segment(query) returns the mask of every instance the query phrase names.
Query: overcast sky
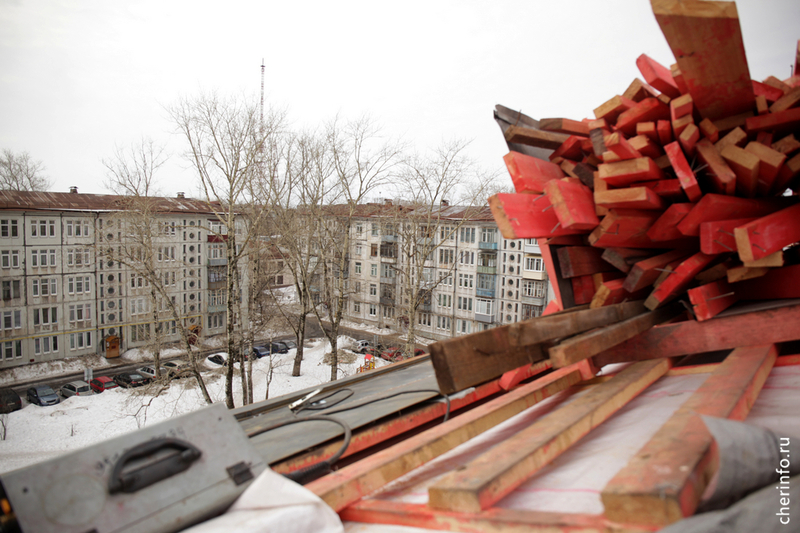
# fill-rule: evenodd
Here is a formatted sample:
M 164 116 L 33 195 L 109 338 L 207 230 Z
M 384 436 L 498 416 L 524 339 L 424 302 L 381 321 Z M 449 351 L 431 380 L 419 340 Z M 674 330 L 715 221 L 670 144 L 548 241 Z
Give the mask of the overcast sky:
M 292 1 L 48 0 L 0 0 L 0 148 L 28 152 L 43 163 L 56 191 L 66 192 L 73 184 L 86 193 L 104 193 L 105 170 L 100 160 L 110 158 L 116 146 L 128 146 L 146 135 L 168 145 L 174 161 L 160 173 L 163 193 L 195 192 L 195 179 L 180 157 L 184 146 L 163 109 L 180 97 L 197 95 L 202 89 L 259 97 L 262 57 L 266 62 L 265 97 L 268 104 L 286 108 L 294 126 L 313 128 L 335 115 L 353 119 L 367 113 L 383 125 L 385 135 L 401 136 L 422 152 L 452 138 L 471 140 L 469 155 L 486 170 L 504 170 L 505 142 L 491 115 L 496 103 L 520 110 L 533 117 L 593 118 L 593 109 L 625 89 L 639 74 L 634 61 L 643 52 L 667 66 L 675 62 L 646 0 L 472 1 Z M 737 2 L 751 76 L 759 81 L 770 75 L 789 78 L 800 31 L 799 0 L 744 0 Z

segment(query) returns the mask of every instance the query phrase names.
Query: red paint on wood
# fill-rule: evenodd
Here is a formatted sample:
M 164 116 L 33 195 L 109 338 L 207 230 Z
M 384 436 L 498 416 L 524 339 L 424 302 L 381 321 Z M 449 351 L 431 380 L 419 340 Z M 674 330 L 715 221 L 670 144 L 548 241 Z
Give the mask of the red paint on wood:
M 792 265 L 783 267 L 770 269 L 768 275 L 743 281 L 733 285 L 737 294 L 741 299 L 750 300 L 800 298 L 800 265 Z
M 749 133 L 753 134 L 762 131 L 772 131 L 777 134 L 786 133 L 790 133 L 800 127 L 800 108 L 793 108 L 780 112 L 757 116 L 746 119 L 746 128 Z
M 513 239 L 532 238 L 544 238 L 557 235 L 566 235 L 579 233 L 579 231 L 565 229 L 561 227 L 559 220 L 546 195 L 518 194 L 500 193 L 489 198 L 489 204 L 498 227 L 505 238 Z
M 632 183 L 664 179 L 665 177 L 661 170 L 652 159 L 645 157 L 635 159 L 610 163 L 601 164 L 598 168 L 599 178 L 612 186 L 624 186 Z
M 662 180 L 643 182 L 642 185 L 654 191 L 655 193 L 669 201 L 678 202 L 685 202 L 687 199 L 679 180 L 677 179 L 665 179 L 667 180 Z
M 673 142 L 664 147 L 666 153 L 669 158 L 676 175 L 690 202 L 696 202 L 701 198 L 702 193 L 694 173 L 691 168 L 678 142 Z
M 787 158 L 785 155 L 759 142 L 751 142 L 745 147 L 745 151 L 754 155 L 760 160 L 756 191 L 760 196 L 765 196 L 769 194 L 776 179 L 781 169 Z
M 591 189 L 581 184 L 564 179 L 550 181 L 545 186 L 545 192 L 553 207 L 561 228 L 568 230 L 593 230 L 600 222 L 595 212 L 595 208 Z
M 693 205 L 689 203 L 677 203 L 668 207 L 664 212 L 647 231 L 647 236 L 654 241 L 667 241 L 681 239 L 683 236 L 678 229 L 677 225 L 692 209 Z
M 681 96 L 681 93 L 673 78 L 670 70 L 646 55 L 642 54 L 636 60 L 637 67 L 647 83 L 671 98 L 677 98 Z
M 784 95 L 784 91 L 780 89 L 752 79 L 752 83 L 755 96 L 764 96 L 767 102 L 773 103 L 779 99 Z
M 706 222 L 700 223 L 700 239 L 701 251 L 707 254 L 731 253 L 736 252 L 736 244 L 733 231 L 737 227 L 752 221 L 756 218 L 750 218 L 732 219 Z
M 727 164 L 713 144 L 707 139 L 702 139 L 696 143 L 697 154 L 699 158 L 708 168 L 706 175 L 710 177 L 710 181 L 716 192 L 720 194 L 734 195 L 736 187 L 736 176 L 732 169 Z
M 631 137 L 635 132 L 637 123 L 662 120 L 667 120 L 669 117 L 669 107 L 655 98 L 646 98 L 628 110 L 620 114 L 617 120 L 616 128 Z
M 757 217 L 769 214 L 795 203 L 791 200 L 777 198 L 773 199 L 749 199 L 716 194 L 705 194 L 685 218 L 679 223 L 678 228 L 684 235 L 698 237 L 700 230 L 699 225 L 704 222 L 750 217 Z
M 800 241 L 800 204 L 796 204 L 738 227 L 734 231 L 740 259 L 744 262 L 750 262 L 760 259 L 780 250 L 789 245 Z
M 563 142 L 561 146 L 554 151 L 549 157 L 551 161 L 559 157 L 580 162 L 583 154 L 582 147 L 583 138 L 578 136 L 570 136 L 567 140 Z
M 671 263 L 685 259 L 692 253 L 690 250 L 673 250 L 656 256 L 647 258 L 637 262 L 633 265 L 625 280 L 624 287 L 628 292 L 635 292 L 651 285 L 658 279 L 664 269 Z
M 655 289 L 645 301 L 645 305 L 648 309 L 653 310 L 658 308 L 680 295 L 692 281 L 694 277 L 709 265 L 716 257 L 716 255 L 710 255 L 699 252 L 680 263 L 680 264 L 674 272 L 668 275 L 664 282 Z
M 738 301 L 739 299 L 737 295 L 734 291 L 734 286 L 724 280 L 721 280 L 694 288 L 686 291 L 693 306 L 693 311 L 697 320 L 702 321 L 712 318 Z
M 663 146 L 673 141 L 673 135 L 671 122 L 668 120 L 657 120 L 657 131 L 659 138 L 660 142 Z
M 564 174 L 559 166 L 547 161 L 521 153 L 511 151 L 503 157 L 517 193 L 542 193 L 544 190 L 544 185 L 551 180 L 564 178 Z

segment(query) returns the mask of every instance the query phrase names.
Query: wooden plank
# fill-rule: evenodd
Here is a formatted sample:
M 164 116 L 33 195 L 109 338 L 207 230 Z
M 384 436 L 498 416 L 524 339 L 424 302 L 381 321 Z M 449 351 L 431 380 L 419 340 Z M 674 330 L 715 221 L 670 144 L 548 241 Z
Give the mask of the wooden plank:
M 560 147 L 569 137 L 563 134 L 538 130 L 531 128 L 520 126 L 512 126 L 508 127 L 504 135 L 507 142 L 554 150 Z
M 558 246 L 549 244 L 549 242 L 545 242 L 539 241 L 540 251 L 545 263 L 547 273 L 552 283 L 553 290 L 560 308 L 565 311 L 575 306 L 575 304 L 570 281 L 562 276 L 560 264 L 557 254 Z
M 691 239 L 682 239 L 678 241 L 653 241 L 648 237 L 646 232 L 654 223 L 661 214 L 657 211 L 621 209 L 611 209 L 607 215 L 602 219 L 600 225 L 589 235 L 588 240 L 590 245 L 601 248 L 617 247 L 624 248 L 671 248 L 687 245 Z
M 682 308 L 672 305 L 633 317 L 624 321 L 596 330 L 578 335 L 549 348 L 548 352 L 554 368 L 565 367 L 598 354 L 640 334 L 653 326 L 675 318 L 683 312 Z
M 763 79 L 763 83 L 767 85 L 775 88 L 779 90 L 784 94 L 788 93 L 792 88 L 792 87 L 788 85 L 774 76 L 770 76 L 764 80 Z
M 662 146 L 663 146 L 673 141 L 673 135 L 671 122 L 668 120 L 656 120 L 657 128 L 657 132 Z
M 311 490 L 336 511 L 340 511 L 348 505 L 417 467 L 498 424 L 516 414 L 581 381 L 581 372 L 575 367 L 554 372 L 515 389 L 444 423 L 429 429 L 306 485 L 307 489 Z
M 659 145 L 649 137 L 647 135 L 637 134 L 637 136 L 631 138 L 628 142 L 631 147 L 643 156 L 648 157 L 655 160 L 665 154 Z M 655 124 L 651 122 L 647 124 Z
M 798 154 L 786 161 L 781 169 L 773 185 L 772 194 L 781 194 L 789 187 L 796 188 L 796 180 L 800 174 L 800 154 Z
M 599 308 L 642 298 L 646 294 L 640 293 L 631 294 L 623 288 L 624 277 L 608 280 L 602 281 L 597 288 L 590 304 L 591 309 Z
M 717 256 L 699 252 L 685 260 L 671 273 L 667 277 L 648 297 L 645 302 L 645 306 L 649 309 L 654 310 L 661 307 L 683 293 L 695 276 L 709 266 L 711 262 L 715 260 Z
M 691 320 L 679 323 L 659 325 L 596 356 L 594 361 L 599 366 L 615 363 L 694 354 L 735 348 L 748 345 L 787 342 L 800 339 L 800 305 L 789 306 L 762 310 L 728 316 L 717 316 L 712 320 L 701 322 Z M 745 284 L 753 282 L 749 280 Z
M 638 78 L 635 78 L 622 95 L 622 96 L 631 100 L 634 102 L 639 102 L 648 97 L 658 97 L 658 91 Z
M 602 164 L 598 166 L 599 178 L 610 185 L 619 187 L 628 185 L 632 183 L 655 180 L 660 180 L 665 179 L 665 176 L 652 159 L 647 157 Z
M 716 194 L 705 194 L 687 216 L 679 223 L 678 228 L 686 236 L 699 236 L 701 222 L 740 218 L 764 216 L 792 204 L 792 200 L 779 198 L 773 199 L 748 199 Z
M 766 100 L 770 104 L 775 102 L 786 94 L 783 90 L 752 79 L 753 90 L 756 97 L 763 96 Z
M 666 200 L 676 202 L 685 202 L 687 199 L 679 180 L 677 179 L 668 179 L 645 182 L 643 182 L 642 185 L 649 188 Z
M 676 240 L 684 237 L 677 228 L 677 224 L 690 212 L 693 206 L 688 203 L 675 203 L 668 207 L 663 213 L 647 231 L 647 236 L 653 241 L 665 241 Z
M 735 266 L 736 267 L 729 268 L 726 274 L 728 283 L 735 283 L 750 279 L 761 277 L 766 275 L 770 269 L 763 267 L 757 267 Z
M 743 420 L 755 401 L 776 360 L 777 350 L 774 345 L 741 347 L 733 351 L 638 453 L 604 488 L 601 497 L 607 518 L 616 522 L 660 527 L 694 514 L 703 492 L 717 467 L 713 438 L 698 415 Z
M 655 98 L 646 98 L 629 109 L 621 113 L 617 119 L 616 128 L 624 133 L 628 136 L 634 135 L 636 130 L 636 123 L 663 120 L 669 119 L 669 107 Z
M 595 109 L 594 112 L 596 119 L 603 119 L 609 124 L 614 124 L 621 113 L 635 106 L 636 102 L 620 95 L 616 95 Z
M 756 191 L 759 196 L 765 196 L 769 194 L 776 179 L 783 165 L 787 159 L 785 155 L 759 142 L 749 142 L 745 148 L 745 151 L 754 155 L 759 159 L 759 171 L 757 181 Z
M 735 289 L 737 294 L 741 299 L 748 300 L 776 299 L 793 298 L 800 298 L 800 265 L 792 265 L 783 267 L 772 269 L 768 275 L 758 278 L 747 280 L 736 284 Z
M 671 70 L 662 65 L 645 54 L 642 54 L 637 58 L 636 63 L 637 67 L 647 83 L 662 93 L 672 98 L 677 98 L 681 96 L 680 91 L 671 74 Z
M 645 288 L 653 284 L 659 276 L 661 272 L 666 266 L 675 261 L 685 259 L 691 254 L 691 250 L 682 250 L 672 250 L 656 256 L 644 259 L 634 264 L 626 278 L 625 285 L 625 289 L 630 292 L 635 292 Z
M 602 259 L 603 250 L 589 246 L 565 246 L 560 248 L 557 252 L 561 267 L 562 276 L 566 278 L 573 278 L 579 276 L 585 276 L 600 272 L 609 272 L 615 270 L 615 267 Z
M 800 241 L 800 203 L 753 221 L 734 229 L 734 233 L 740 260 L 744 262 L 751 262 L 769 255 L 791 244 Z
M 729 132 L 721 139 L 714 144 L 718 151 L 722 152 L 725 147 L 732 145 L 742 147 L 746 144 L 748 137 L 746 132 L 741 128 L 735 128 Z
M 596 291 L 592 275 L 584 275 L 570 278 L 573 290 L 573 295 L 576 305 L 590 304 Z
M 686 2 L 679 0 L 650 0 L 657 21 L 673 53 L 696 108 L 702 117 L 714 120 L 744 112 L 754 108 L 754 95 L 735 2 Z
M 601 222 L 596 214 L 591 189 L 580 183 L 571 182 L 568 178 L 560 180 L 552 180 L 545 185 L 545 193 L 549 199 L 561 228 L 571 231 L 589 231 L 595 228 Z
M 635 159 L 643 156 L 636 149 L 632 147 L 626 138 L 620 132 L 614 132 L 604 137 L 604 141 L 606 149 L 616 154 L 621 160 Z
M 564 118 L 544 118 L 539 120 L 539 127 L 543 130 L 551 131 L 565 134 L 585 137 L 589 137 L 589 128 L 587 123 Z
M 549 161 L 512 151 L 505 155 L 503 158 L 517 193 L 536 193 L 540 194 L 544 192 L 544 187 L 547 182 L 556 179 L 560 179 L 564 177 L 563 171 L 556 165 Z
M 780 112 L 757 116 L 746 119 L 746 128 L 749 133 L 753 134 L 762 131 L 772 131 L 777 134 L 790 133 L 797 129 L 800 124 L 800 108 L 793 108 Z
M 666 202 L 652 190 L 644 186 L 602 191 L 594 192 L 594 204 L 608 208 L 644 209 L 645 210 L 663 210 L 666 206 Z
M 656 126 L 656 122 L 652 121 L 642 122 L 637 123 L 636 128 L 636 135 L 644 135 L 648 138 L 655 143 L 660 143 Z
M 644 364 L 637 364 L 627 368 L 606 382 L 599 384 L 582 396 L 556 410 L 498 445 L 460 469 L 445 476 L 429 488 L 429 507 L 458 512 L 476 513 L 491 506 L 516 488 L 532 475 L 569 448 L 598 425 L 607 419 L 669 370 L 671 365 L 668 359 Z
M 695 316 L 698 321 L 702 321 L 710 319 L 731 306 L 739 300 L 733 286 L 725 280 L 720 280 L 694 288 L 687 291 L 693 310 Z
M 693 101 L 690 94 L 685 94 L 676 98 L 670 102 L 670 106 L 671 120 L 675 120 L 681 117 L 692 114 L 693 108 Z
M 796 151 L 800 150 L 800 141 L 797 140 L 793 134 L 790 134 L 774 142 L 771 146 L 772 149 L 780 153 L 785 155 L 790 156 Z
M 502 326 L 492 329 L 433 343 L 429 347 L 437 382 L 442 393 L 451 394 L 498 377 L 505 372 L 527 364 L 532 364 L 547 358 L 540 345 L 514 346 L 509 345 L 508 330 L 509 326 Z
M 692 115 L 685 115 L 685 116 L 675 119 L 671 121 L 673 133 L 674 137 L 677 139 L 683 132 L 688 126 L 694 124 L 694 119 Z
M 578 136 L 569 136 L 549 157 L 554 163 L 557 158 L 571 159 L 578 162 L 582 160 L 583 150 L 582 143 L 584 139 Z
M 712 121 L 708 118 L 704 118 L 698 125 L 703 136 L 707 139 L 712 143 L 716 143 L 719 138 L 719 131 Z
M 743 225 L 756 219 L 755 218 L 746 218 L 704 222 L 700 224 L 700 243 L 701 251 L 707 254 L 715 254 L 736 252 L 736 246 L 735 237 L 733 231 L 736 227 Z
M 492 508 L 479 513 L 455 513 L 431 509 L 427 505 L 380 499 L 366 499 L 356 503 L 340 512 L 341 519 L 347 521 L 377 524 L 397 525 L 418 528 L 409 531 L 447 530 L 478 533 L 543 532 L 597 533 L 608 529 L 605 518 L 601 515 L 591 515 L 568 513 L 559 513 L 498 508 Z M 401 531 L 398 527 L 391 531 Z
M 696 147 L 698 157 L 704 164 L 708 166 L 707 176 L 710 178 L 710 182 L 716 192 L 720 194 L 735 195 L 736 176 L 727 164 L 713 144 L 707 139 L 702 139 L 697 142 Z
M 738 196 L 749 198 L 753 198 L 756 192 L 760 162 L 758 157 L 737 146 L 728 145 L 721 151 L 721 155 L 725 160 L 736 175 L 736 192 Z
M 585 309 L 545 316 L 514 323 L 508 326 L 509 343 L 513 346 L 523 346 L 543 343 L 557 339 L 578 334 L 588 330 L 618 323 L 643 313 L 645 309 L 641 301 L 623 303 L 598 309 Z
M 677 63 L 670 65 L 670 71 L 673 78 L 681 94 L 688 94 L 688 87 L 684 79 L 679 67 Z
M 755 98 L 757 113 L 759 115 L 763 115 L 769 112 L 769 105 L 766 100 L 766 97 L 762 95 L 757 95 Z
M 696 144 L 700 138 L 700 132 L 698 127 L 692 123 L 685 128 L 678 137 L 678 140 L 684 152 L 692 158 L 696 152 Z
M 781 267 L 785 265 L 785 259 L 783 249 L 760 259 L 752 262 L 743 263 L 744 266 L 752 268 L 759 267 L 769 267 L 773 268 L 777 267 Z
M 772 104 L 769 109 L 769 113 L 778 113 L 800 105 L 800 86 L 792 89 Z
M 665 152 L 669 158 L 678 179 L 690 202 L 695 202 L 699 200 L 702 195 L 702 192 L 697 181 L 696 177 L 689 164 L 679 143 L 677 141 L 669 144 L 664 147 Z
M 622 273 L 627 273 L 631 270 L 632 265 L 643 258 L 649 257 L 653 255 L 653 250 L 646 250 L 626 248 L 605 248 L 602 255 L 603 260 L 609 263 Z
M 579 230 L 568 230 L 560 226 L 560 222 L 546 195 L 498 193 L 488 199 L 490 208 L 496 222 L 503 236 L 508 239 L 543 238 L 560 235 L 573 235 L 582 232 Z

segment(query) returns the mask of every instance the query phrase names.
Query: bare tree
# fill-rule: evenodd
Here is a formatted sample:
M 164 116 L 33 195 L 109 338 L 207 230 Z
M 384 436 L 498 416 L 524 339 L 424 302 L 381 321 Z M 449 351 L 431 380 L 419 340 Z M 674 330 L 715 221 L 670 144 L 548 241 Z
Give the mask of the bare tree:
M 256 188 L 252 182 L 264 179 L 263 159 L 269 155 L 265 149 L 269 138 L 281 134 L 285 113 L 270 110 L 266 122 L 262 120 L 260 110 L 254 99 L 230 97 L 224 98 L 212 92 L 193 98 L 183 98 L 169 109 L 172 119 L 187 142 L 188 149 L 185 155 L 197 172 L 200 189 L 215 219 L 209 229 L 224 248 L 226 261 L 226 330 L 228 358 L 226 364 L 226 403 L 229 408 L 234 408 L 232 381 L 234 361 L 238 359 L 243 367 L 247 355 L 241 332 L 248 328 L 247 306 L 242 306 L 242 284 L 246 282 L 247 268 L 241 268 L 246 260 L 248 246 L 255 235 L 249 228 L 258 227 L 258 219 L 247 225 L 241 216 L 241 207 L 254 199 L 249 194 Z M 242 383 L 244 404 L 252 395 L 248 392 L 249 384 L 243 371 Z M 257 218 L 265 216 L 267 210 L 261 210 Z
M 464 154 L 467 144 L 463 141 L 446 142 L 425 156 L 415 155 L 405 159 L 399 185 L 405 193 L 402 198 L 402 206 L 395 207 L 393 229 L 398 233 L 399 257 L 394 266 L 398 280 L 400 297 L 396 299 L 403 322 L 408 324 L 405 354 L 414 355 L 417 318 L 421 307 L 431 305 L 432 291 L 452 275 L 459 258 L 450 245 L 455 242 L 461 228 L 472 221 L 487 216 L 485 192 L 495 176 L 482 170 Z
M 52 184 L 52 180 L 44 175 L 45 168 L 42 162 L 33 160 L 28 152 L 15 153 L 8 149 L 4 149 L 0 158 L 0 189 L 20 191 L 46 191 Z
M 127 149 L 118 148 L 112 158 L 102 162 L 108 171 L 106 186 L 121 197 L 118 201 L 119 211 L 109 220 L 119 226 L 118 235 L 122 236 L 119 242 L 108 242 L 99 251 L 106 260 L 115 261 L 127 267 L 131 276 L 132 289 L 147 292 L 152 322 L 135 326 L 141 329 L 143 337 L 148 338 L 154 361 L 156 376 L 161 380 L 160 352 L 170 319 L 174 324 L 187 352 L 194 376 L 206 401 L 212 403 L 211 399 L 199 369 L 190 341 L 192 334 L 187 328 L 171 287 L 175 287 L 183 269 L 162 265 L 158 256 L 163 254 L 158 246 L 166 229 L 160 217 L 166 207 L 162 198 L 158 197 L 155 174 L 166 161 L 163 149 L 150 139 L 143 139 L 140 143 Z M 113 241 L 113 231 L 108 234 Z

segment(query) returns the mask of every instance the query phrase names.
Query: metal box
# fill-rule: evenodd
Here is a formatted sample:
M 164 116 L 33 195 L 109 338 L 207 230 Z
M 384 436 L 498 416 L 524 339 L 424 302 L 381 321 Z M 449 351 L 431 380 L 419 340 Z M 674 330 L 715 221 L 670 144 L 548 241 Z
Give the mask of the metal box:
M 205 408 L 50 460 L 1 475 L 0 484 L 12 511 L 4 517 L 4 523 L 13 516 L 23 533 L 49 533 L 172 532 L 223 512 L 266 467 L 263 458 L 257 453 L 239 424 L 222 403 Z

